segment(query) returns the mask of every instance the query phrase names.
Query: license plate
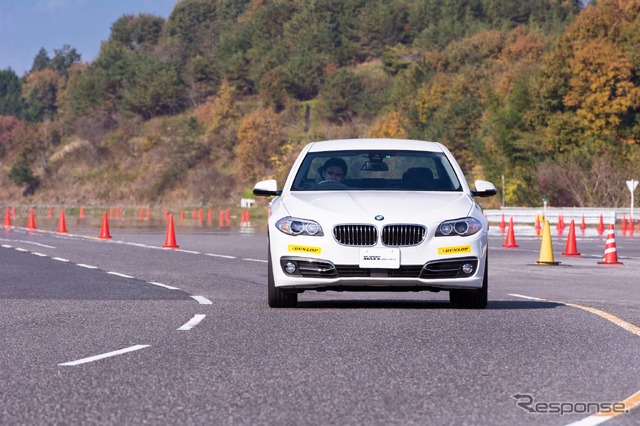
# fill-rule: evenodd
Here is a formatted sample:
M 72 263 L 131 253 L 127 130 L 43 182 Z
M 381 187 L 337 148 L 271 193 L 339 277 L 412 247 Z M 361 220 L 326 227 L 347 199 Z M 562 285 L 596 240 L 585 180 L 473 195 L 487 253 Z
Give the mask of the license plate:
M 399 269 L 400 265 L 400 250 L 396 248 L 374 248 L 364 249 L 360 249 L 360 259 L 359 264 L 360 268 L 370 268 L 393 269 Z

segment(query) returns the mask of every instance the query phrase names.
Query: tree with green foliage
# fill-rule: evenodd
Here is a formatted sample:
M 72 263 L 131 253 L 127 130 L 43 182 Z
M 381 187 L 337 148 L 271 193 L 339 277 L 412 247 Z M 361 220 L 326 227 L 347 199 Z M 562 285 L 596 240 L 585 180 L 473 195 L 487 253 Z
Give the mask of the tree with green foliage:
M 26 105 L 25 114 L 27 120 L 32 122 L 41 121 L 46 118 L 54 118 L 57 112 L 57 99 L 58 93 L 63 77 L 55 71 L 51 69 L 43 69 L 45 70 L 33 72 L 28 75 L 22 88 Z
M 140 14 L 136 16 L 128 14 L 121 17 L 112 24 L 110 36 L 108 42 L 117 43 L 133 51 L 144 49 L 150 50 L 157 45 L 160 39 L 165 20 L 160 17 L 147 14 Z
M 20 80 L 14 71 L 10 69 L 0 70 L 0 115 L 9 116 L 21 117 L 23 112 L 24 106 L 22 98 L 22 90 Z
M 25 163 L 15 163 L 12 167 L 9 173 L 9 179 L 17 185 L 22 186 L 27 185 L 23 192 L 23 196 L 33 195 L 40 184 L 40 178 L 34 174 L 29 165 Z
M 342 68 L 328 76 L 322 86 L 318 97 L 320 111 L 323 116 L 331 121 L 343 123 L 351 121 L 354 116 L 359 114 L 362 103 L 362 98 L 366 96 L 362 80 L 359 76 Z
M 183 109 L 185 103 L 184 94 L 184 88 L 177 61 L 168 60 L 164 61 L 149 57 L 135 62 L 132 67 L 130 77 L 122 93 L 125 108 L 140 115 L 146 120 L 156 116 L 176 113 Z
M 46 49 L 43 46 L 38 52 L 34 59 L 33 64 L 31 68 L 31 72 L 41 71 L 50 67 L 51 60 Z
M 54 56 L 51 60 L 49 67 L 55 71 L 62 76 L 67 77 L 69 68 L 76 63 L 80 62 L 81 56 L 76 49 L 68 45 L 64 45 L 62 49 L 54 49 Z

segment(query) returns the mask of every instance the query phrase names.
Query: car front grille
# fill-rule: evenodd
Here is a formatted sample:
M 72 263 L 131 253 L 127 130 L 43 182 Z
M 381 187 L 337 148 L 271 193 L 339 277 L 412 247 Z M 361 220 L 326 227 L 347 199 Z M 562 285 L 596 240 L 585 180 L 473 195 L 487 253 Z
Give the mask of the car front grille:
M 351 224 L 347 225 L 338 225 L 334 227 L 333 232 L 334 237 L 339 244 L 350 246 L 374 246 L 378 238 L 377 229 L 374 225 L 356 224 Z
M 414 246 L 419 244 L 424 240 L 426 233 L 426 227 L 422 225 L 386 225 L 382 231 L 382 243 L 386 246 Z
M 382 243 L 386 246 L 400 247 L 407 246 L 414 246 L 420 244 L 425 239 L 426 233 L 426 229 L 425 225 L 405 224 L 385 225 L 382 230 Z M 334 237 L 338 243 L 348 246 L 372 246 L 376 245 L 378 238 L 378 231 L 375 225 L 359 224 L 345 224 L 335 226 L 333 230 Z

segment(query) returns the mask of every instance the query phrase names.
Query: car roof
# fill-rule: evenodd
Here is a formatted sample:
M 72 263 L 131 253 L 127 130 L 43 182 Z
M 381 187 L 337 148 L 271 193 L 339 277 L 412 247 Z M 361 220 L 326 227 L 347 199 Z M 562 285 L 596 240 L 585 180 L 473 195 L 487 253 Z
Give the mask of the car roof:
M 436 142 L 404 139 L 376 138 L 364 138 L 360 139 L 346 139 L 322 141 L 318 142 L 313 142 L 309 144 L 309 152 L 314 152 L 337 151 L 365 149 L 376 150 L 394 149 L 395 150 L 426 151 L 433 152 L 443 152 L 442 145 Z

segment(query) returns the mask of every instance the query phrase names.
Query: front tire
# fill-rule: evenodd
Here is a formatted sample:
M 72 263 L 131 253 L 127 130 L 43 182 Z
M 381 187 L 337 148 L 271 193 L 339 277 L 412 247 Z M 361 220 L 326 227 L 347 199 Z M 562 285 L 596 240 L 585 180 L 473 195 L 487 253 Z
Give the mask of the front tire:
M 273 308 L 294 307 L 297 305 L 297 293 L 288 293 L 276 287 L 273 272 L 273 263 L 269 246 L 268 253 L 268 305 Z
M 485 309 L 488 303 L 488 256 L 485 262 L 485 267 L 482 286 L 480 289 L 468 290 L 450 290 L 450 302 L 463 309 Z

